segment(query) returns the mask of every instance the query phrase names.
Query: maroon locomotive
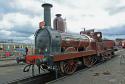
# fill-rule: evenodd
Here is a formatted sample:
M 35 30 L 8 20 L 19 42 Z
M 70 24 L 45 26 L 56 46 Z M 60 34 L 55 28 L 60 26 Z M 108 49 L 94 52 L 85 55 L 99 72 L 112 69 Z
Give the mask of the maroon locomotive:
M 46 3 L 41 6 L 44 7 L 44 17 L 45 25 L 41 27 L 36 31 L 35 36 L 35 55 L 27 55 L 25 59 L 27 64 L 28 64 L 24 69 L 24 71 L 28 71 L 26 69 L 27 67 L 33 65 L 31 66 L 37 65 L 39 68 L 39 72 L 41 68 L 46 70 L 53 71 L 57 71 L 64 74 L 70 74 L 74 73 L 79 65 L 84 65 L 88 67 L 90 67 L 96 63 L 98 61 L 103 61 L 111 58 L 114 54 L 113 46 L 114 46 L 113 42 L 105 41 L 102 40 L 102 33 L 100 32 L 94 32 L 94 30 L 81 31 L 80 34 L 76 34 L 68 33 L 64 32 L 64 29 L 61 28 L 61 30 L 55 30 L 60 28 L 60 26 L 58 26 L 59 22 L 55 20 L 55 24 L 57 28 L 52 29 L 51 26 L 51 17 L 50 8 L 53 6 L 50 4 Z M 60 16 L 59 14 L 58 16 Z

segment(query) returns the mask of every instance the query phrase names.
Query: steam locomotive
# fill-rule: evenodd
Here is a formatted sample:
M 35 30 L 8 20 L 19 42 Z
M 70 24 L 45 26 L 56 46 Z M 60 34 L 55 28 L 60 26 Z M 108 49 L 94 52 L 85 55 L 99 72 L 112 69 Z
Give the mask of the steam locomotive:
M 40 28 L 36 31 L 35 36 L 35 55 L 27 55 L 25 58 L 25 60 L 27 64 L 24 68 L 25 73 L 27 70 L 28 72 L 27 67 L 28 67 L 36 65 L 38 66 L 40 72 L 41 69 L 51 71 L 57 71 L 60 73 L 67 74 L 71 74 L 75 72 L 78 66 L 83 65 L 90 67 L 96 63 L 98 61 L 102 61 L 113 58 L 114 52 L 114 48 L 113 50 L 114 43 L 115 42 L 111 40 L 109 41 L 104 41 L 102 38 L 102 33 L 100 32 L 96 32 L 93 30 L 85 30 L 80 32 L 80 34 L 75 34 L 64 32 L 64 30 L 55 30 L 59 28 L 52 29 L 51 24 L 51 10 L 52 4 L 46 3 L 41 6 L 44 8 L 44 18 L 45 24 L 42 28 L 40 25 Z M 57 27 L 57 26 L 58 25 L 54 26 Z M 60 16 L 59 14 L 58 16 Z

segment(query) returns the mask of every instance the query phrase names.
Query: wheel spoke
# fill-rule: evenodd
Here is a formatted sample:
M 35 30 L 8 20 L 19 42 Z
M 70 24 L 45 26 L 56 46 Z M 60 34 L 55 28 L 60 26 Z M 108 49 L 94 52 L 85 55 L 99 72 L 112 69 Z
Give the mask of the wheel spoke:
M 71 73 L 74 69 L 72 65 L 70 67 L 70 71 Z
M 70 71 L 70 67 L 68 66 L 66 70 L 66 73 L 69 73 Z
M 84 60 L 84 64 L 88 67 L 90 67 L 95 64 L 97 60 L 96 59 L 94 56 L 90 56 L 90 57 L 83 58 Z
M 75 69 L 73 65 L 72 65 L 70 69 L 71 69 L 71 72 Z
M 63 71 L 65 72 L 63 73 L 70 74 L 74 73 L 77 67 L 77 64 L 72 60 L 67 60 L 67 61 L 61 64 L 63 64 L 62 67 L 63 65 L 62 70 Z
M 68 69 L 69 67 L 67 63 L 64 68 L 64 69 Z

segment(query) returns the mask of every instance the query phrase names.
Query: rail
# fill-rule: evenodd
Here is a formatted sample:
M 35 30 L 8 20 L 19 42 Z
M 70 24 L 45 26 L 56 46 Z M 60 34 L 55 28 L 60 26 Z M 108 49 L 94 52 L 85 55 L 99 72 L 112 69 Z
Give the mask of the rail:
M 29 77 L 19 80 L 17 80 L 13 81 L 7 83 L 9 84 L 44 84 L 49 81 L 51 81 L 55 79 L 54 74 L 55 73 L 43 73 L 45 74 L 36 75 L 38 76 Z

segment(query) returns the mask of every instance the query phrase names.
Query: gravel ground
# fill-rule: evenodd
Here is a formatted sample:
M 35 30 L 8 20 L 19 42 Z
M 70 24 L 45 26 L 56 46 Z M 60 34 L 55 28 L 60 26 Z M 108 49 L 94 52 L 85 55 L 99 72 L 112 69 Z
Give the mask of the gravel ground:
M 5 84 L 11 81 L 24 78 L 30 76 L 32 76 L 31 71 L 29 72 L 25 72 L 24 74 L 23 69 L 25 65 L 20 65 L 18 66 L 12 66 L 4 67 L 0 67 L 0 84 Z M 37 70 L 35 72 L 37 75 L 38 71 L 39 70 Z M 41 73 L 43 73 L 42 71 Z M 37 69 L 37 66 L 36 68 Z
M 5 61 L 1 60 L 3 61 L 0 60 L 0 68 L 5 67 L 12 66 L 16 65 L 14 66 L 18 65 L 20 64 L 18 64 L 17 64 L 16 60 L 3 60 Z M 21 64 L 23 63 L 19 63 Z
M 96 66 L 93 67 L 85 71 L 86 70 L 81 71 L 78 73 L 74 74 L 70 76 L 57 81 L 54 81 L 47 84 L 125 84 L 125 50 L 122 49 L 122 50 L 117 51 L 116 53 L 118 56 L 100 65 Z

